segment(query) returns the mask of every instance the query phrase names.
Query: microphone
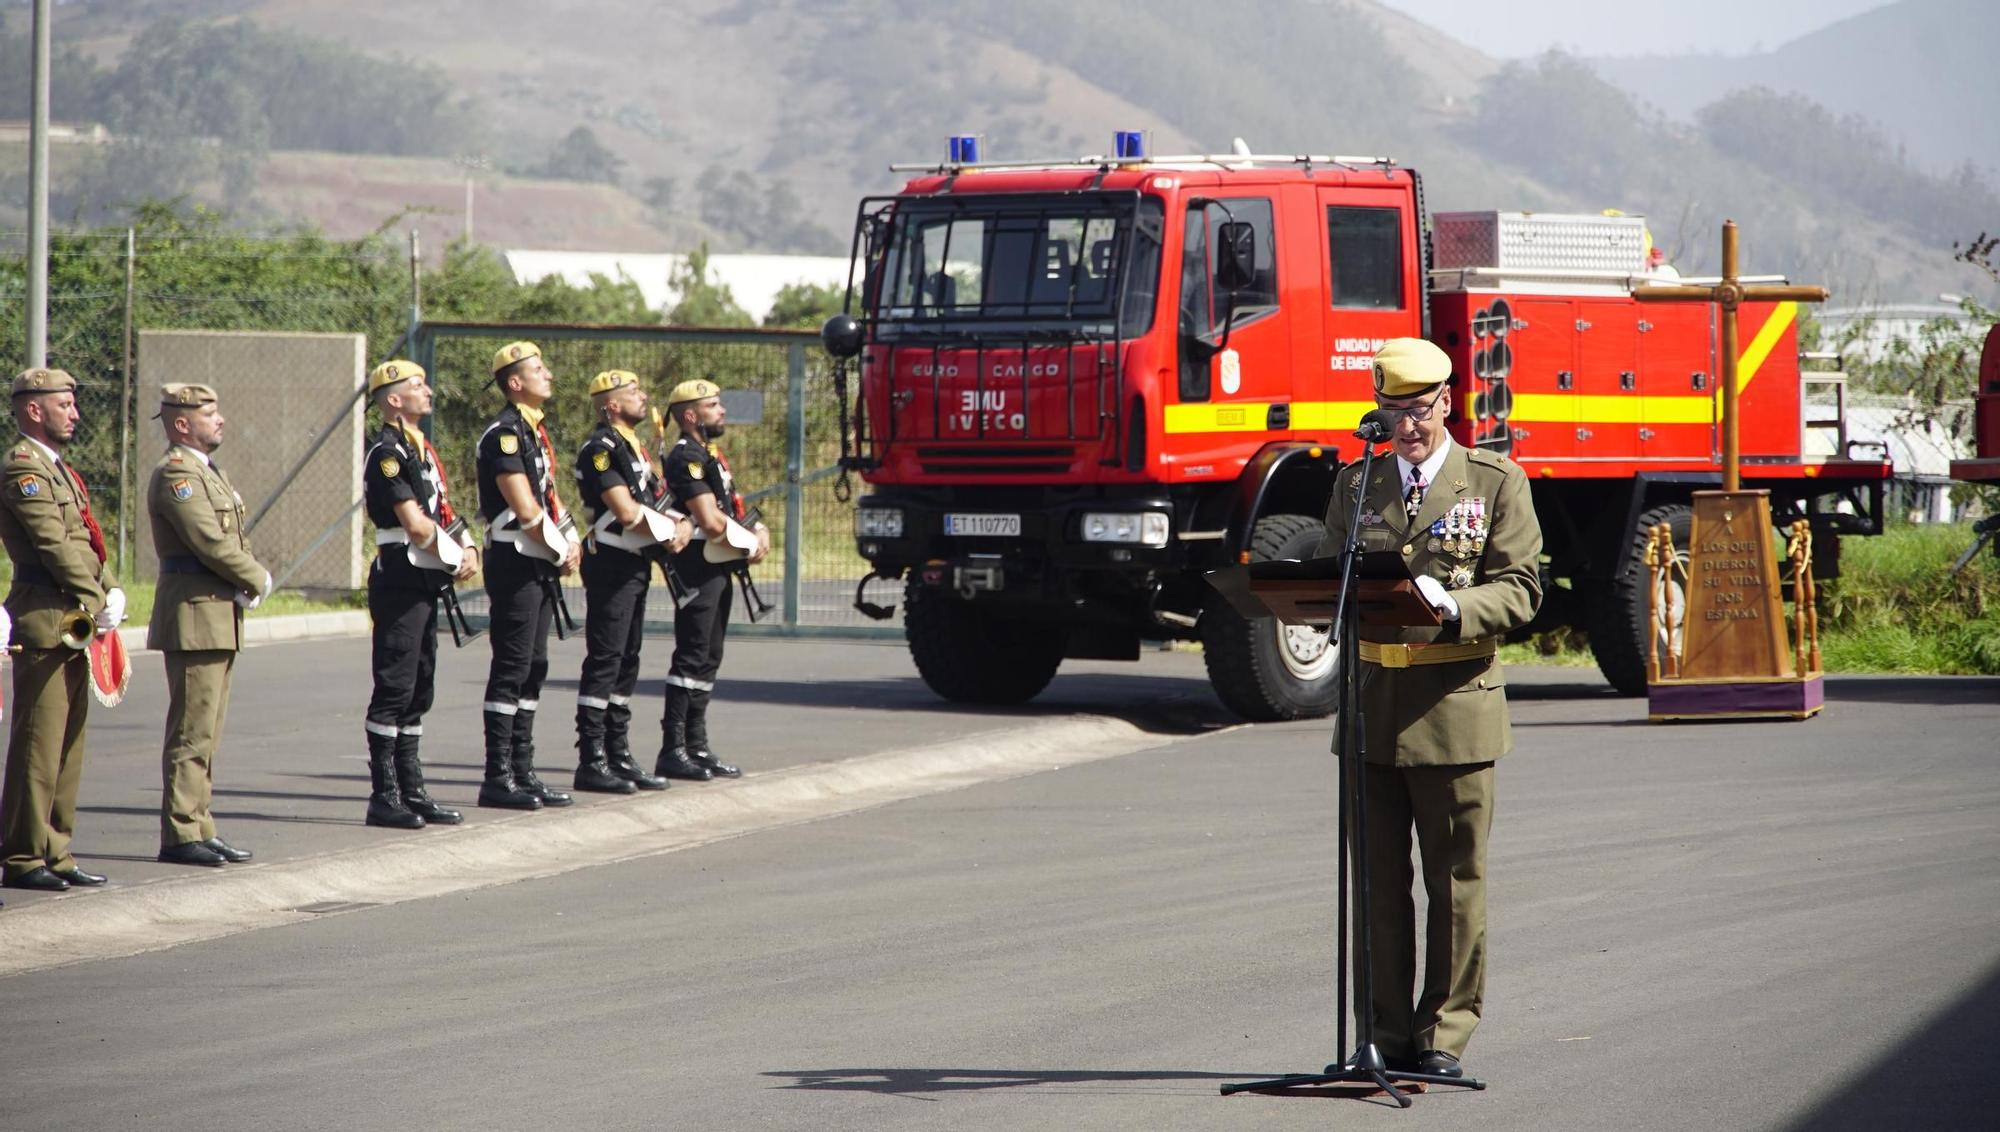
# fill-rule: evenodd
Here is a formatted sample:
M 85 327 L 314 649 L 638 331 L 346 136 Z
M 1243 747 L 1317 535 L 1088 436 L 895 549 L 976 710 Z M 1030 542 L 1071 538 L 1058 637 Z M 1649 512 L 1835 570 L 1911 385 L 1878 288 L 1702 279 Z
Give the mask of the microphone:
M 1353 435 L 1367 443 L 1378 443 L 1390 440 L 1395 429 L 1397 414 L 1395 410 L 1377 408 L 1366 413 L 1361 419 L 1359 426 Z

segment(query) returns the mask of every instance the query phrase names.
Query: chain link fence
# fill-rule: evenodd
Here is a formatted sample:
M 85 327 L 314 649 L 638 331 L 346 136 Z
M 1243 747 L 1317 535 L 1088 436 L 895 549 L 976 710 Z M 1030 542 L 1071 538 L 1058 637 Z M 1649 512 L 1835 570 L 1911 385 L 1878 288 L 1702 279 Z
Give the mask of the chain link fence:
M 412 352 L 439 390 L 430 429 L 461 510 L 475 509 L 474 448 L 486 424 L 504 403 L 490 380 L 492 354 L 501 346 L 522 338 L 537 343 L 556 380 L 547 423 L 560 460 L 559 488 L 567 504 L 576 505 L 572 461 L 596 419 L 586 390 L 590 377 L 608 368 L 635 372 L 661 411 L 669 390 L 686 379 L 707 378 L 722 386 L 729 410 L 727 434 L 718 442 L 749 505 L 759 509 L 773 536 L 773 554 L 752 572 L 759 590 L 776 608 L 754 629 L 739 609 L 732 630 L 887 636 L 901 632 L 894 624 L 870 621 L 851 608 L 856 585 L 868 567 L 854 550 L 852 502 L 839 498 L 837 413 L 831 364 L 812 333 L 800 331 L 429 322 L 418 327 Z M 469 615 L 484 614 L 484 594 L 474 589 L 461 597 Z M 666 601 L 649 602 L 649 618 L 663 628 L 672 613 Z M 580 590 L 568 597 L 578 618 L 582 615 Z
M 79 429 L 64 456 L 90 486 L 93 511 L 108 537 L 116 571 L 127 579 L 142 567 L 147 476 L 166 446 L 154 414 L 161 380 L 202 381 L 223 388 L 282 387 L 290 375 L 258 367 L 240 372 L 193 372 L 179 364 L 168 373 L 141 358 L 143 332 L 170 330 L 362 334 L 370 344 L 393 342 L 409 323 L 411 284 L 407 257 L 391 240 L 336 243 L 308 235 L 269 237 L 159 230 L 157 225 L 128 232 L 59 232 L 50 234 L 47 365 L 69 371 L 78 381 Z M 0 230 L 0 378 L 9 379 L 25 365 L 26 233 Z M 224 402 L 228 425 L 219 459 L 229 461 L 250 444 L 289 444 L 302 425 L 297 400 L 280 395 Z M 302 537 L 273 540 L 268 532 L 256 542 L 261 558 L 285 563 L 305 548 Z M 239 483 L 254 514 L 262 501 Z

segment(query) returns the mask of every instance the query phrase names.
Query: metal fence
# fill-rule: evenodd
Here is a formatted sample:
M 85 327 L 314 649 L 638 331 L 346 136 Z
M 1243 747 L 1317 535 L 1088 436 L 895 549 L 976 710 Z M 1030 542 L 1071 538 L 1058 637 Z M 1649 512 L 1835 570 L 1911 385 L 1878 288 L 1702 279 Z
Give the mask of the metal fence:
M 140 386 L 139 337 L 142 330 L 201 330 L 359 333 L 386 347 L 408 323 L 412 297 L 409 264 L 403 253 L 388 240 L 358 245 L 296 235 L 266 238 L 201 231 L 140 230 L 121 232 L 59 232 L 51 234 L 47 363 L 70 372 L 78 380 L 79 430 L 64 456 L 90 487 L 93 509 L 111 544 L 115 569 L 126 578 L 138 567 L 139 526 L 146 522 L 142 494 L 150 468 L 165 448 L 154 414 L 157 390 Z M 0 379 L 11 378 L 25 358 L 26 244 L 23 233 L 0 230 Z M 233 447 L 259 435 L 277 437 L 298 426 L 280 411 L 234 412 L 226 405 Z M 175 374 L 175 380 L 284 382 L 284 373 Z M 305 547 L 273 543 L 268 536 L 257 541 L 260 556 L 286 562 Z M 262 501 L 245 494 L 254 513 Z
M 430 429 L 461 507 L 475 507 L 474 447 L 487 422 L 503 403 L 490 381 L 490 362 L 497 347 L 520 338 L 535 341 L 557 380 L 547 419 L 561 469 L 558 481 L 567 503 L 576 503 L 571 461 L 595 421 L 586 388 L 591 375 L 615 367 L 636 373 L 660 409 L 673 385 L 698 376 L 718 382 L 731 409 L 727 431 L 719 444 L 748 503 L 760 509 L 773 537 L 773 554 L 752 572 L 761 593 L 778 608 L 754 629 L 739 608 L 734 622 L 744 631 L 846 635 L 887 635 L 901 632 L 895 624 L 870 621 L 852 609 L 853 590 L 866 567 L 853 548 L 851 501 L 839 498 L 837 413 L 831 367 L 814 334 L 800 331 L 429 322 L 418 326 L 412 353 L 439 389 Z M 461 598 L 473 618 L 483 614 L 484 596 L 475 589 Z M 663 599 L 649 604 L 649 617 L 662 628 L 671 611 Z

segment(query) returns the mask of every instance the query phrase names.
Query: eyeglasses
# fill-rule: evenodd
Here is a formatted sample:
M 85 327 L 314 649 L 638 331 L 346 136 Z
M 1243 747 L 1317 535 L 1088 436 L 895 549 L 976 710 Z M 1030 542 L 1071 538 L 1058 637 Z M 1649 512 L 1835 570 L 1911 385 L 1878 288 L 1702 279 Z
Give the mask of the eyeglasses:
M 1449 386 L 1441 386 L 1438 393 L 1428 402 L 1418 406 L 1403 408 L 1382 407 L 1397 415 L 1399 424 L 1402 418 L 1420 424 L 1428 422 Z

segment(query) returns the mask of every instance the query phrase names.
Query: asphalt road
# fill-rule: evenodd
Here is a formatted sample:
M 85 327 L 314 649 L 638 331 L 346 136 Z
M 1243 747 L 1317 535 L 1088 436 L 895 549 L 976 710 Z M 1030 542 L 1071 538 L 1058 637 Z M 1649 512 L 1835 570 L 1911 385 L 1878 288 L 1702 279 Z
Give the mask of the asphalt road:
M 716 720 L 754 772 L 983 736 L 998 744 L 1082 711 L 1154 721 L 1143 748 L 552 876 L 318 917 L 195 944 L 0 978 L 8 1051 L 0 1061 L 0 1128 L 279 1127 L 1070 1129 L 1385 1127 L 1524 1129 L 1993 1128 L 2000 1080 L 1983 1062 L 2000 1022 L 2000 680 L 1833 679 L 1826 714 L 1806 723 L 1656 726 L 1581 670 L 1515 670 L 1516 752 L 1503 763 L 1490 869 L 1494 953 L 1486 1017 L 1466 1061 L 1491 1089 L 1434 1091 L 1402 1114 L 1376 1096 L 1218 1096 L 1220 1083 L 1315 1068 L 1334 1058 L 1332 781 L 1322 724 L 1223 729 L 1190 654 L 1151 654 L 1138 666 L 1089 666 L 1034 709 L 988 717 L 938 708 L 891 648 L 760 643 L 734 654 Z M 281 682 L 319 673 L 276 706 L 240 691 L 225 781 L 281 781 L 224 826 L 284 864 L 387 835 L 358 827 L 362 765 L 338 761 L 359 742 L 358 705 L 338 706 L 360 646 L 347 642 L 255 649 L 245 669 Z M 88 771 L 82 844 L 127 843 L 153 828 L 105 804 L 139 763 L 136 732 Z M 15 915 L 65 913 L 113 891 L 0 912 L 0 947 Z M 452 664 L 452 703 L 478 694 L 470 665 Z M 121 865 L 120 885 L 143 886 L 155 865 Z

